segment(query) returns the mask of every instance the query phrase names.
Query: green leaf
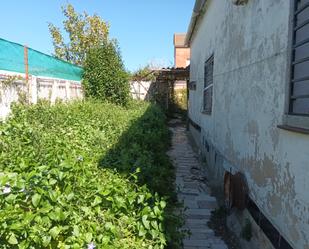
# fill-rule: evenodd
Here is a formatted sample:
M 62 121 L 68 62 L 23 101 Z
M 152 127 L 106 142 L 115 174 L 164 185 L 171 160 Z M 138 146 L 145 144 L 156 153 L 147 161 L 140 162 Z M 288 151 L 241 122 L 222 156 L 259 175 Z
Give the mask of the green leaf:
M 51 236 L 43 236 L 42 241 L 43 246 L 46 247 L 50 244 L 51 240 Z
M 52 229 L 50 229 L 49 233 L 53 239 L 56 239 L 60 232 L 61 232 L 61 228 L 57 226 L 53 227 Z
M 77 237 L 80 235 L 79 227 L 76 225 L 74 225 L 73 230 L 73 234 L 76 238 Z
M 57 199 L 58 195 L 56 191 L 50 190 L 48 193 L 51 200 L 55 202 Z
M 63 211 L 60 207 L 57 207 L 53 210 L 55 211 L 50 212 L 48 215 L 50 218 L 51 219 L 55 221 L 61 221 L 65 220 L 67 215 Z
M 15 199 L 16 201 L 17 195 L 13 194 L 9 194 L 5 199 L 8 203 L 14 203 Z
M 145 195 L 139 195 L 138 198 L 138 202 L 139 204 L 143 202 L 145 198 Z
M 102 202 L 102 198 L 98 196 L 97 195 L 91 205 L 94 207 L 95 206 L 101 203 Z
M 110 222 L 106 222 L 105 224 L 105 228 L 109 230 L 112 230 L 116 227 Z
M 85 235 L 85 239 L 87 243 L 90 243 L 92 241 L 92 237 L 93 237 L 92 233 L 86 233 Z
M 49 182 L 50 185 L 53 185 L 57 183 L 57 180 L 53 179 L 50 179 Z
M 153 220 L 155 221 L 151 221 L 151 224 L 154 229 L 159 230 L 158 224 L 157 221 Z
M 34 207 L 37 207 L 39 204 L 41 199 L 41 195 L 36 193 L 36 195 L 35 193 L 32 197 L 32 203 Z
M 147 230 L 148 229 L 150 228 L 149 223 L 148 219 L 147 221 L 148 216 L 147 215 L 143 215 L 142 220 L 143 224 Z
M 71 194 L 67 195 L 67 200 L 70 201 L 74 198 L 75 194 L 74 196 L 74 193 L 69 193 Z
M 12 233 L 9 238 L 8 243 L 14 245 L 18 244 L 18 241 L 14 233 Z
M 166 202 L 164 201 L 160 201 L 160 205 L 163 210 L 166 206 Z
M 144 237 L 147 233 L 143 226 L 141 226 L 138 231 L 139 233 L 139 235 L 140 237 Z
M 159 206 L 155 206 L 154 208 L 154 212 L 158 217 L 161 213 L 161 212 L 159 208 L 157 207 Z
M 17 222 L 13 223 L 13 224 L 9 226 L 11 230 L 19 230 L 23 228 L 23 224 L 20 222 Z
M 102 196 L 107 196 L 112 192 L 108 189 L 105 190 L 100 192 L 100 194 L 104 195 Z

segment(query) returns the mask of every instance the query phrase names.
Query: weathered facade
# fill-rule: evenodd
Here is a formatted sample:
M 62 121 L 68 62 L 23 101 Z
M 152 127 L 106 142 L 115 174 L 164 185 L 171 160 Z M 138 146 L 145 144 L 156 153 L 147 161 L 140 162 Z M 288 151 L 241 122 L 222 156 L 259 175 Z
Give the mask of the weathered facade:
M 247 180 L 250 198 L 289 244 L 296 249 L 309 249 L 309 243 L 309 116 L 309 102 L 306 98 L 309 93 L 309 65 L 307 64 L 309 55 L 308 38 L 309 0 L 250 0 L 246 1 L 218 0 L 207 1 L 196 1 L 195 7 L 186 40 L 191 49 L 189 106 L 190 129 L 208 163 L 208 170 L 214 175 L 214 181 L 218 186 L 223 184 L 223 175 L 225 171 L 242 172 Z M 299 97 L 294 97 L 290 91 L 295 86 L 296 82 L 303 85 L 298 94 L 303 99 L 298 102 Z M 296 63 L 292 63 L 291 53 L 294 57 L 298 54 L 305 55 Z M 294 13 L 300 23 L 294 24 Z M 303 42 L 303 44 L 299 51 L 297 46 Z M 293 29 L 297 30 L 293 40 Z M 298 45 L 293 44 L 299 38 Z M 291 52 L 294 47 L 297 54 Z

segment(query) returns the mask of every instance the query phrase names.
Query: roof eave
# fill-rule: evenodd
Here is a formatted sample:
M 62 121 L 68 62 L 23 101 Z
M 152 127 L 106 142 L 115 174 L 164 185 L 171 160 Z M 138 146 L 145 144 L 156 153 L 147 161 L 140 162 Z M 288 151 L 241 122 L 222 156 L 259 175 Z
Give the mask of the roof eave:
M 201 15 L 202 10 L 207 1 L 208 0 L 196 0 L 195 5 L 193 11 L 188 29 L 185 40 L 185 45 L 189 47 L 191 42 L 191 41 L 194 31 L 197 27 L 197 22 L 199 18 Z

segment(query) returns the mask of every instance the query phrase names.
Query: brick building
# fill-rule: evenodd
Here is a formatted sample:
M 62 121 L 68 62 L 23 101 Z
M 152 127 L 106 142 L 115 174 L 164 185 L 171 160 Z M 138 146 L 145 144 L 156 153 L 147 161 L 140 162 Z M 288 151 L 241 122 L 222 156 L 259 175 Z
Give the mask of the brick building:
M 184 33 L 180 33 L 182 34 L 174 34 L 174 67 L 179 68 L 183 67 L 183 68 L 187 67 L 190 63 L 190 49 L 189 47 L 185 45 L 185 40 L 186 34 Z
M 177 33 L 179 34 L 174 34 L 174 67 L 177 68 L 186 68 L 190 63 L 190 49 L 189 47 L 185 45 L 185 40 L 186 34 L 184 33 Z M 175 89 L 182 89 L 186 88 L 187 84 L 185 80 L 176 80 L 174 84 Z

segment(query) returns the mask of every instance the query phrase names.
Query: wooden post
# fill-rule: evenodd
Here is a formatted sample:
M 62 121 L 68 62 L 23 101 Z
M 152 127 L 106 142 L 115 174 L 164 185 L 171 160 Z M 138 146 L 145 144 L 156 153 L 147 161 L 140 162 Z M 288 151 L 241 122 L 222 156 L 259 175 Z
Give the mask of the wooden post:
M 30 102 L 30 94 L 29 77 L 29 72 L 28 55 L 28 49 L 27 45 L 24 45 L 24 57 L 25 73 L 26 85 L 28 98 L 29 104 Z
M 38 97 L 38 93 L 37 78 L 34 76 L 32 76 L 31 79 L 30 83 L 29 83 L 31 87 L 30 88 L 30 95 L 31 93 L 30 98 L 32 103 L 36 104 L 37 102 Z
M 66 92 L 66 99 L 69 100 L 71 99 L 71 86 L 70 88 L 71 84 L 70 81 L 66 80 L 65 82 Z
M 57 79 L 54 79 L 52 85 L 52 90 L 51 99 L 51 103 L 55 104 L 53 103 L 55 103 L 58 96 L 58 87 L 59 83 Z

